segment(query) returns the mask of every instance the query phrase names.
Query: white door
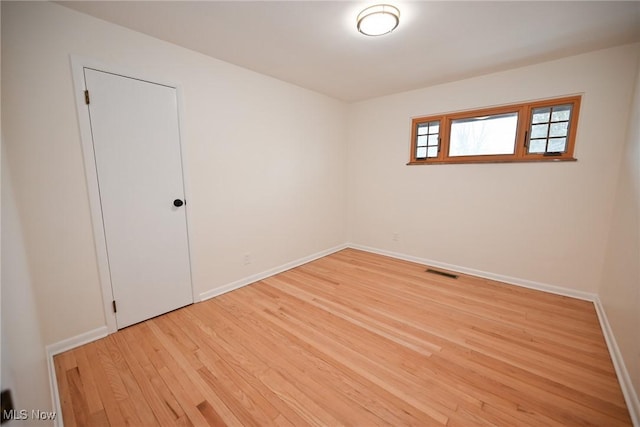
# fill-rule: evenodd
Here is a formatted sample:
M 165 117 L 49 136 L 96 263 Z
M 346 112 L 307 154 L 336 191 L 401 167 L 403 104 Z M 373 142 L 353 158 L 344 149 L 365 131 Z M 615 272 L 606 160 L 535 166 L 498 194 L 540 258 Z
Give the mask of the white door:
M 115 303 L 117 328 L 122 328 L 189 304 L 193 302 L 191 284 L 190 265 L 178 118 L 176 88 L 95 70 L 85 67 L 84 74 L 89 101 L 89 112 L 112 291 Z

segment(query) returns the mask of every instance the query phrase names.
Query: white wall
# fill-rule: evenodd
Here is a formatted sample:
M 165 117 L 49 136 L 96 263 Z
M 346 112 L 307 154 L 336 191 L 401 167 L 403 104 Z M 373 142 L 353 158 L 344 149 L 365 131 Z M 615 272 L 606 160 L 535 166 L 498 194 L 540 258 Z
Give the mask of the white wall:
M 2 319 L 2 389 L 10 389 L 16 409 L 51 411 L 51 401 L 48 386 L 48 375 L 44 342 L 41 335 L 40 324 L 34 294 L 33 283 L 29 274 L 23 238 L 23 230 L 15 202 L 15 191 L 10 180 L 7 155 L 3 152 L 2 157 L 1 196 L 2 201 L 1 218 L 2 239 L 1 250 L 2 275 L 1 273 L 2 293 L 1 315 Z M 4 116 L 1 121 L 6 124 Z
M 629 108 L 640 46 L 630 45 L 349 105 L 46 2 L 2 3 L 2 133 L 8 168 L 3 168 L 3 236 L 3 325 L 17 313 L 4 309 L 5 300 L 28 313 L 14 336 L 3 331 L 3 339 L 23 339 L 30 356 L 12 367 L 34 362 L 34 381 L 44 369 L 44 346 L 104 325 L 101 298 L 76 112 L 74 107 L 69 54 L 77 54 L 181 84 L 183 90 L 185 138 L 194 286 L 199 294 L 347 241 L 499 274 L 590 292 L 599 289 L 617 335 L 624 342 L 634 340 L 623 333 L 638 305 L 626 306 L 618 301 L 633 293 L 633 271 L 616 282 L 623 285 L 601 284 L 602 273 L 613 269 L 616 254 L 634 246 L 611 221 L 633 214 L 625 200 L 632 180 L 618 173 L 623 152 Z M 584 93 L 576 151 L 577 163 L 408 166 L 411 117 L 571 94 Z M 632 360 L 637 351 L 633 343 L 620 344 Z M 5 276 L 17 277 L 6 294 Z M 253 264 L 243 265 L 244 253 L 252 253 Z M 47 386 L 35 384 L 38 397 Z M 622 170 L 637 171 L 637 163 Z M 630 141 L 627 150 L 638 150 Z
M 345 105 L 341 102 L 96 19 L 48 2 L 2 2 L 2 95 L 4 134 L 18 209 L 23 227 L 27 259 L 45 344 L 57 342 L 104 325 L 104 321 L 71 74 L 69 54 L 76 54 L 180 84 L 183 90 L 186 161 L 194 285 L 198 294 L 345 242 Z M 246 267 L 243 263 L 244 253 L 251 253 L 253 262 Z
M 601 276 L 618 169 L 627 125 L 628 111 L 640 45 L 629 45 L 362 102 L 352 105 L 349 120 L 348 175 L 348 229 L 352 243 L 478 270 L 575 290 L 595 293 Z M 412 117 L 567 95 L 583 93 L 575 154 L 578 162 L 408 166 Z M 398 242 L 392 239 L 394 232 L 399 235 Z
M 619 174 L 613 214 L 603 273 L 598 291 L 605 311 L 636 392 L 640 397 L 640 71 L 637 76 L 627 138 Z

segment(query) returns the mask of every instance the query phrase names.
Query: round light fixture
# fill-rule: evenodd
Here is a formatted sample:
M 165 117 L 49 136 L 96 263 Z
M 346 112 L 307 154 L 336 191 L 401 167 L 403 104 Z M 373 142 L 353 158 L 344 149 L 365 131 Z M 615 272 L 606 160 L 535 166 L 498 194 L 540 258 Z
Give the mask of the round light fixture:
M 385 4 L 380 4 L 369 7 L 363 10 L 357 17 L 357 28 L 359 32 L 368 36 L 377 36 L 386 34 L 392 31 L 398 26 L 400 13 L 397 7 Z

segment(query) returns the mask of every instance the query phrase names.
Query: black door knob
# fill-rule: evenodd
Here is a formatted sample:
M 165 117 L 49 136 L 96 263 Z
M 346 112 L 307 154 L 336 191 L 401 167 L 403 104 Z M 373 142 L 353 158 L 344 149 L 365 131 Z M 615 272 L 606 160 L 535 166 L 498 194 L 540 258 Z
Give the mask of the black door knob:
M 180 207 L 185 203 L 180 199 L 176 199 L 173 201 L 173 205 L 176 207 Z

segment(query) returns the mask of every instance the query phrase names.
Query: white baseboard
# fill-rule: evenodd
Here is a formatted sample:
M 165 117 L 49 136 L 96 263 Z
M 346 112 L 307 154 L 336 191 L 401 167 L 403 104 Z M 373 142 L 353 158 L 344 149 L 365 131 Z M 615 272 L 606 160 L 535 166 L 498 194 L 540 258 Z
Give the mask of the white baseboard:
M 108 330 L 106 326 L 101 326 L 101 327 L 58 342 L 50 345 L 46 346 L 46 351 L 49 356 L 53 356 L 105 337 L 108 335 Z
M 498 281 L 514 285 L 593 302 L 599 319 L 600 323 L 627 406 L 634 426 L 640 427 L 640 403 L 629 374 L 610 326 L 605 311 L 597 294 L 580 291 L 537 282 L 473 269 L 442 262 L 394 252 L 352 243 L 348 243 L 334 247 L 282 265 L 205 292 L 200 294 L 200 301 L 204 301 L 307 263 L 347 248 L 351 248 L 387 256 L 394 258 L 431 266 Z M 55 421 L 56 426 L 62 427 L 63 423 L 53 356 L 104 337 L 108 335 L 107 325 L 47 346 L 46 349 L 53 406 L 58 415 Z
M 50 345 L 46 346 L 46 351 L 52 403 L 53 408 L 57 415 L 54 421 L 54 425 L 58 427 L 64 427 L 57 383 L 57 379 L 53 357 L 56 355 L 80 346 L 97 340 L 107 336 L 108 332 L 107 326 L 103 326 L 81 334 Z
M 594 293 L 590 293 L 541 283 L 468 268 L 432 260 L 417 257 L 356 244 L 349 243 L 347 247 L 387 256 L 394 258 L 431 266 L 498 281 L 514 285 L 593 302 L 610 355 L 634 426 L 640 427 L 640 402 L 607 318 L 606 313 L 598 295 Z
M 630 376 L 610 325 L 604 308 L 599 297 L 595 298 L 594 303 L 599 320 L 620 385 L 634 426 L 640 427 L 640 401 L 636 392 Z
M 53 407 L 57 414 L 54 425 L 58 427 L 63 427 L 64 423 L 62 418 L 62 414 L 57 384 L 57 380 L 53 358 L 56 355 L 107 336 L 110 332 L 106 325 L 98 328 L 47 346 L 46 351 L 49 377 L 52 403 Z M 331 254 L 346 248 L 346 243 L 299 259 L 271 269 L 228 284 L 222 287 L 205 292 L 200 294 L 200 301 L 206 300 L 279 273 Z
M 394 252 L 352 243 L 346 245 L 350 248 L 361 250 L 403 260 L 440 268 L 474 276 L 485 278 L 514 285 L 531 289 L 543 291 L 559 295 L 566 296 L 589 301 L 595 301 L 597 294 L 561 287 L 509 276 L 468 268 L 452 264 L 442 262 Z
M 299 266 L 315 260 L 347 248 L 347 244 L 343 244 L 316 253 L 290 262 L 263 272 L 255 274 L 239 280 L 235 281 L 214 289 L 204 292 L 200 294 L 200 301 L 204 301 L 223 294 L 240 288 L 250 284 L 280 273 Z

